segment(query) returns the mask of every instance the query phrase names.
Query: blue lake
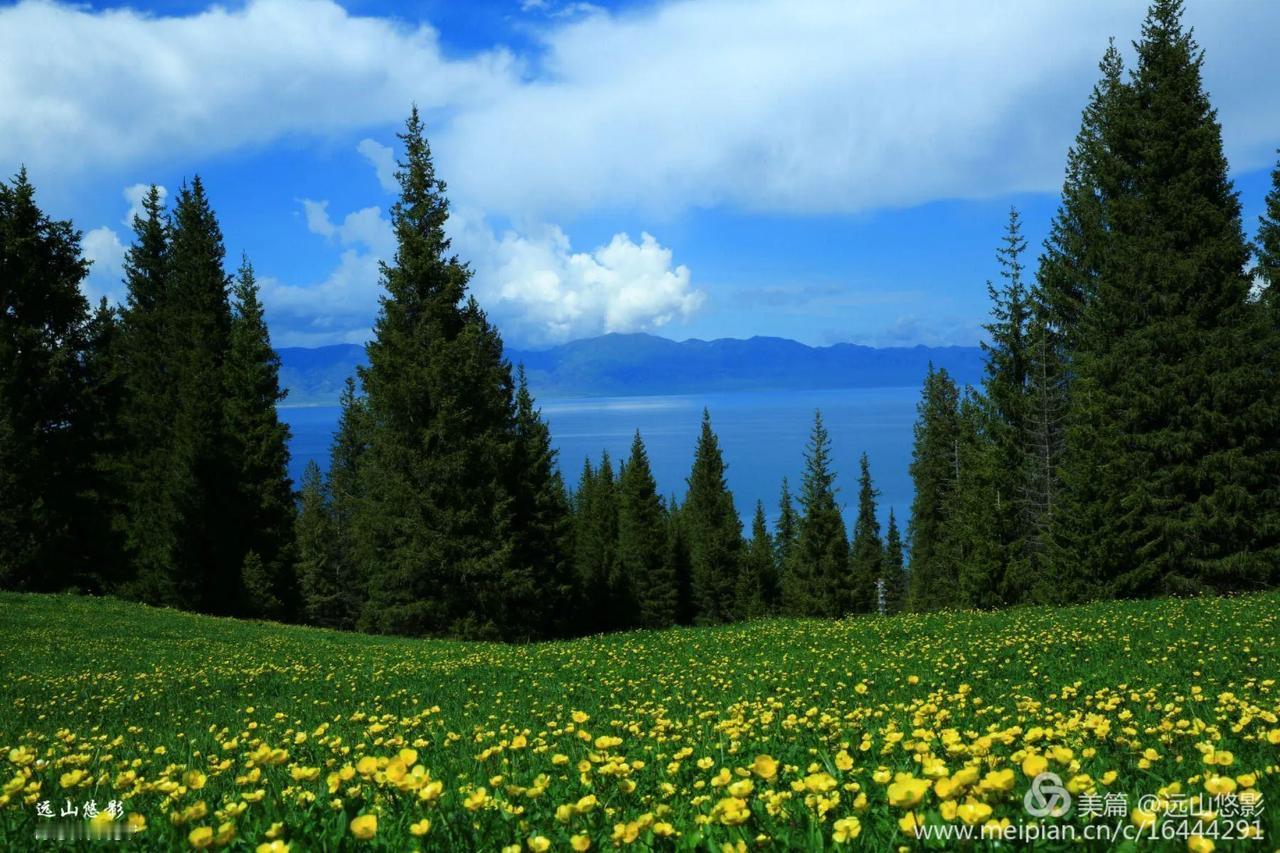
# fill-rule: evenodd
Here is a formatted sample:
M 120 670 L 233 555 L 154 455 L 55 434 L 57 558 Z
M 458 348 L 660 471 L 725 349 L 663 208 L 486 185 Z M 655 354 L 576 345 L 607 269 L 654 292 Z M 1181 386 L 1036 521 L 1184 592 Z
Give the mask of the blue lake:
M 542 412 L 548 422 L 568 485 L 575 487 L 586 455 L 597 462 L 603 449 L 616 461 L 627 456 L 634 431 L 641 430 L 661 494 L 683 496 L 704 406 L 709 410 L 728 467 L 727 478 L 739 511 L 748 522 L 757 500 L 763 500 L 771 523 L 776 516 L 780 482 L 785 475 L 797 494 L 804 463 L 804 452 L 815 409 L 820 409 L 832 441 L 840 491 L 838 496 L 850 525 L 856 510 L 858 459 L 863 450 L 869 455 L 873 479 L 880 492 L 881 524 L 885 524 L 891 506 L 904 529 L 913 492 L 908 472 L 919 388 L 898 388 L 714 393 L 701 395 L 563 399 L 540 400 Z M 338 407 L 302 407 L 280 409 L 293 432 L 291 473 L 297 483 L 306 464 L 312 458 L 325 468 L 332 434 L 338 418 Z

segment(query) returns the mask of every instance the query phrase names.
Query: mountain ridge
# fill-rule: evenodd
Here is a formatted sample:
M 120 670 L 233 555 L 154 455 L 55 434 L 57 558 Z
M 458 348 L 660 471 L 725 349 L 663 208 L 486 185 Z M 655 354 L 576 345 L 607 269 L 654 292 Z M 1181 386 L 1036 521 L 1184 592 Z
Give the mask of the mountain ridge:
M 507 349 L 506 356 L 514 364 L 524 364 L 533 394 L 542 398 L 667 395 L 711 392 L 919 386 L 930 363 L 947 369 L 960 384 L 979 382 L 984 367 L 981 347 L 948 346 L 872 347 L 846 342 L 816 348 L 788 338 L 770 336 L 674 340 L 644 333 L 615 333 L 577 340 L 540 350 Z M 286 405 L 326 405 L 335 403 L 345 380 L 365 361 L 363 345 L 338 344 L 312 348 L 280 347 L 282 385 L 290 391 Z

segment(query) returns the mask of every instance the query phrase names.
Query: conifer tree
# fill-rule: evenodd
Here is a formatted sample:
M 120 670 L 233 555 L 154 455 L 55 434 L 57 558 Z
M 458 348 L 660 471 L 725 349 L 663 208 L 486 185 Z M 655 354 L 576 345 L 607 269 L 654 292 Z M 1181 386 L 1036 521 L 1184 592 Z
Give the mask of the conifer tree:
M 617 562 L 619 568 L 613 597 L 622 604 L 621 623 L 653 628 L 664 628 L 675 624 L 678 604 L 678 590 L 673 568 L 667 560 L 665 509 L 657 493 L 646 450 L 638 429 L 632 443 L 630 456 L 623 469 L 618 483 L 619 507 Z
M 619 578 L 618 566 L 619 514 L 617 486 L 609 453 L 603 451 L 599 468 L 593 468 L 588 459 L 585 463 L 575 500 L 575 563 L 586 616 L 580 628 L 595 632 L 610 631 L 619 629 L 615 584 Z
M 296 533 L 298 552 L 297 572 L 303 619 L 309 624 L 329 628 L 345 628 L 351 625 L 347 585 L 352 581 L 344 577 L 330 503 L 324 478 L 317 463 L 311 459 L 304 470 L 296 522 Z
M 958 390 L 944 368 L 934 369 L 931 364 L 924 383 L 914 431 L 913 455 L 910 471 L 915 491 L 908 530 L 910 546 L 910 569 L 909 608 L 914 611 L 938 609 L 950 603 L 956 579 L 943 548 L 947 522 L 947 506 L 957 478 L 958 424 Z
M 1005 580 L 1006 598 L 1011 603 L 1043 600 L 1043 584 L 1053 585 L 1053 534 L 1058 526 L 1057 514 L 1063 501 L 1061 469 L 1065 450 L 1065 430 L 1069 399 L 1067 364 L 1056 344 L 1044 310 L 1033 301 L 1032 317 L 1028 331 L 1029 356 L 1023 443 L 1024 451 L 1021 501 L 1023 546 L 1021 558 L 1007 567 Z
M 1073 398 L 1068 486 L 1072 493 L 1072 560 L 1097 570 L 1102 590 L 1122 596 L 1191 591 L 1255 589 L 1268 582 L 1280 557 L 1280 538 L 1274 472 L 1280 469 L 1273 343 L 1248 303 L 1250 284 L 1244 268 L 1250 254 L 1243 235 L 1239 201 L 1229 179 L 1218 121 L 1200 80 L 1203 54 L 1182 24 L 1179 0 L 1158 0 L 1151 6 L 1137 47 L 1137 68 L 1104 123 L 1103 137 L 1115 173 L 1102 182 L 1107 233 L 1096 293 L 1086 306 Z
M 725 479 L 725 467 L 717 438 L 712 430 L 709 412 L 704 409 L 699 440 L 696 445 L 694 462 L 688 482 L 688 493 L 683 511 L 690 543 L 692 592 L 696 623 L 715 624 L 730 621 L 733 617 L 738 573 L 741 569 L 743 545 L 740 521 Z
M 121 410 L 122 449 L 120 465 L 125 504 L 123 524 L 126 550 L 133 569 L 121 590 L 126 596 L 158 604 L 181 606 L 174 569 L 180 522 L 171 492 L 176 483 L 172 469 L 175 459 L 174 413 L 177 407 L 177 353 L 182 342 L 176 340 L 175 317 L 178 308 L 172 292 L 170 224 L 158 186 L 152 185 L 143 200 L 141 213 L 133 217 L 134 240 L 124 259 L 126 302 L 121 312 L 119 346 L 124 398 Z
M 972 433 L 976 438 L 990 441 L 989 491 L 983 498 L 990 503 L 991 527 L 981 533 L 989 537 L 996 564 L 990 568 L 989 588 L 999 590 L 1008 585 L 1012 594 L 1020 597 L 1024 581 L 1027 513 L 1025 507 L 1029 469 L 1028 442 L 1030 421 L 1028 391 L 1031 358 L 1029 341 L 1031 308 L 1023 276 L 1022 254 L 1026 246 L 1016 208 L 1011 208 L 1003 244 L 997 251 L 1002 283 L 998 288 L 989 281 L 987 287 L 991 303 L 991 321 L 984 326 L 990 339 L 981 343 L 987 358 L 983 386 L 985 401 L 978 414 L 985 415 L 982 425 Z
M 799 518 L 794 506 L 787 478 L 783 476 L 779 500 L 779 515 L 774 537 L 775 556 L 774 561 L 779 573 L 779 591 L 781 588 L 782 574 L 789 563 L 791 554 L 798 540 Z
M 201 181 L 198 176 L 178 193 L 173 216 L 168 273 L 171 296 L 167 339 L 174 391 L 172 456 L 167 460 L 169 484 L 166 500 L 172 501 L 176 525 L 172 568 L 173 586 L 180 606 L 221 614 L 234 613 L 242 600 L 240 578 L 244 559 L 237 522 L 239 468 L 231 444 L 226 419 L 227 392 L 223 372 L 229 353 L 232 321 L 221 231 Z
M 361 559 L 365 549 L 358 537 L 360 529 L 356 523 L 364 494 L 366 479 L 362 472 L 368 449 L 370 427 L 364 398 L 357 394 L 354 378 L 348 376 L 340 396 L 340 415 L 330 452 L 330 462 L 323 489 L 332 528 L 333 544 L 331 557 L 334 562 L 333 572 L 339 598 L 331 617 L 333 628 L 353 629 L 362 618 L 368 599 L 368 581 Z
M 572 537 L 572 518 L 565 486 L 556 464 L 556 451 L 552 446 L 549 428 L 541 416 L 528 389 L 524 368 L 520 366 L 517 373 L 516 406 L 516 443 L 511 476 L 514 481 L 514 522 L 516 559 L 534 578 L 534 599 L 527 604 L 527 619 L 531 625 L 544 625 L 543 634 L 564 635 L 572 628 L 568 621 L 575 608 L 576 587 L 570 556 Z
M 676 623 L 680 625 L 693 625 L 695 615 L 692 588 L 692 573 L 690 548 L 684 522 L 682 509 L 674 495 L 670 497 L 666 510 L 665 549 L 665 573 L 673 578 L 676 586 Z
M 739 618 L 750 619 L 769 615 L 775 611 L 777 601 L 777 576 L 774 545 L 767 528 L 762 501 L 758 501 L 753 519 L 751 539 L 748 544 L 742 571 L 739 576 L 736 597 L 736 611 Z
M 1108 118 L 1118 115 L 1124 95 L 1123 60 L 1113 42 L 1107 49 L 1099 65 L 1100 77 L 1082 114 L 1081 127 L 1067 155 L 1067 164 L 1060 204 L 1044 245 L 1031 294 L 1032 312 L 1043 326 L 1051 356 L 1066 364 L 1080 346 L 1081 327 L 1085 306 L 1094 296 L 1107 241 L 1107 229 L 1103 183 L 1114 183 L 1114 156 L 1102 137 Z
M 278 618 L 285 610 L 285 605 L 276 594 L 279 582 L 268 569 L 256 551 L 250 550 L 243 559 L 240 575 L 240 587 L 250 614 L 263 618 Z
M 127 515 L 126 473 L 123 469 L 125 442 L 122 420 L 124 401 L 124 378 L 120 338 L 121 326 L 118 313 L 103 296 L 90 320 L 88 328 L 88 351 L 85 357 L 87 441 L 86 456 L 94 461 L 83 498 L 94 510 L 80 520 L 78 535 L 84 544 L 90 565 L 78 587 L 94 591 L 117 592 L 128 579 L 129 567 L 124 544 L 124 528 Z
M 867 454 L 863 453 L 860 458 L 859 493 L 859 505 L 850 552 L 850 569 L 840 597 L 842 605 L 841 613 L 866 613 L 875 612 L 878 605 L 877 582 L 881 579 L 884 561 L 884 545 L 881 538 L 876 503 L 879 492 L 873 487 Z
M 1092 572 L 1092 558 L 1081 558 L 1089 543 L 1087 531 L 1101 522 L 1086 515 L 1101 505 L 1087 496 L 1096 485 L 1085 473 L 1087 449 L 1082 446 L 1075 469 L 1082 475 L 1070 489 L 1065 478 L 1069 467 L 1067 434 L 1072 412 L 1073 383 L 1079 372 L 1076 362 L 1083 343 L 1085 307 L 1094 300 L 1109 240 L 1108 201 L 1118 183 L 1117 152 L 1109 147 L 1103 136 L 1109 124 L 1124 117 L 1128 90 L 1122 79 L 1124 69 L 1121 55 L 1112 42 L 1099 63 L 1100 79 L 1091 92 L 1076 139 L 1069 152 L 1061 203 L 1046 241 L 1030 296 L 1032 321 L 1029 375 L 1029 444 L 1025 528 L 1028 534 L 1027 561 L 1005 585 L 1025 591 L 1018 599 L 1049 602 L 1080 600 L 1097 594 L 1098 583 Z
M 944 523 L 939 551 L 946 574 L 948 587 L 944 604 L 972 608 L 991 608 L 1000 605 L 1007 550 L 1001 525 L 1010 518 L 1001 505 L 1002 450 L 992 434 L 994 426 L 998 421 L 990 401 L 972 388 L 967 388 L 958 405 L 954 451 L 952 457 L 953 479 L 943 504 Z
M 888 614 L 900 613 L 906 609 L 909 579 L 906 569 L 903 545 L 900 532 L 892 508 L 890 510 L 885 542 L 883 580 L 885 611 Z
M 444 183 L 437 178 L 420 116 L 415 107 L 400 138 L 406 148 L 398 173 L 400 197 L 390 212 L 397 243 L 395 258 L 382 266 L 383 297 L 372 340 L 367 344 L 368 365 L 359 370 L 369 425 L 369 449 L 361 470 L 365 490 L 354 520 L 369 592 L 363 623 L 377 631 L 415 635 L 440 634 L 480 637 L 515 637 L 531 629 L 522 607 L 536 596 L 534 574 L 516 560 L 512 486 L 509 479 L 516 440 L 513 382 L 499 336 L 467 292 L 470 269 L 453 255 L 444 228 L 449 213 Z
M 819 412 L 815 412 L 814 422 L 806 453 L 806 463 L 800 494 L 801 514 L 796 542 L 784 571 L 782 591 L 782 611 L 791 616 L 838 616 L 837 585 L 848 570 L 849 550 L 846 529 L 836 501 L 835 473 L 831 466 L 830 439 Z
M 88 304 L 79 288 L 89 269 L 80 252 L 80 234 L 66 221 L 51 220 L 37 207 L 34 188 L 22 169 L 11 184 L 0 180 L 0 587 L 44 591 L 72 588 L 101 591 L 101 577 L 94 561 L 112 560 L 107 542 L 88 534 L 102 529 L 92 521 L 96 514 L 111 511 L 96 501 L 102 487 L 92 377 L 94 330 Z
M 227 393 L 225 418 L 230 450 L 238 467 L 235 528 L 241 536 L 242 566 L 251 553 L 262 576 L 254 585 L 267 589 L 262 601 L 248 594 L 239 609 L 249 615 L 283 618 L 296 617 L 299 605 L 295 574 L 296 547 L 293 490 L 289 474 L 289 427 L 279 419 L 276 406 L 286 395 L 279 385 L 280 358 L 272 348 L 252 266 L 245 257 L 235 283 L 230 346 L 224 371 Z

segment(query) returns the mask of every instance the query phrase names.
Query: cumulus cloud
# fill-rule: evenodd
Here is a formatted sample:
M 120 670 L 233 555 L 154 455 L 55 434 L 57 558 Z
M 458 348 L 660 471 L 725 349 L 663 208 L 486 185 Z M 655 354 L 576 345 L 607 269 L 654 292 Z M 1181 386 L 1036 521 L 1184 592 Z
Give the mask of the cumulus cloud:
M 85 296 L 94 304 L 104 296 L 112 303 L 122 302 L 123 282 L 123 264 L 127 248 L 113 229 L 103 226 L 89 231 L 83 236 L 82 249 L 85 258 L 91 262 L 90 272 L 84 283 Z
M 377 313 L 380 291 L 380 261 L 392 259 L 396 247 L 391 224 L 377 207 L 368 207 L 349 213 L 336 223 L 331 220 L 328 211 L 329 201 L 300 199 L 308 231 L 342 247 L 338 264 L 323 281 L 307 284 L 289 284 L 269 275 L 260 279 L 264 302 L 276 344 L 284 346 L 310 346 L 340 342 L 361 343 L 369 337 L 371 321 Z
M 134 218 L 144 216 L 143 203 L 150 189 L 150 185 L 138 183 L 124 188 L 123 195 L 130 206 L 122 221 L 126 227 L 132 228 Z M 168 191 L 163 185 L 157 185 L 157 190 L 162 206 L 167 198 Z
M 520 233 L 510 230 L 498 235 L 479 216 L 454 213 L 449 226 L 456 250 L 471 260 L 475 275 L 471 286 L 480 301 L 510 337 L 524 345 L 552 344 L 579 337 L 614 332 L 652 331 L 691 317 L 705 302 L 705 294 L 693 288 L 689 267 L 673 264 L 672 250 L 662 246 L 651 234 L 642 232 L 638 243 L 625 233 L 615 234 L 610 242 L 589 252 L 574 252 L 567 234 L 558 226 L 541 224 Z
M 578 211 L 623 205 L 661 212 L 716 205 L 771 212 L 850 212 L 950 198 L 982 198 L 1022 191 L 1054 191 L 1060 186 L 1064 159 L 1109 36 L 1136 37 L 1147 0 L 1026 3 L 1019 0 L 978 0 L 941 4 L 925 0 L 855 4 L 842 0 L 679 0 L 621 14 L 595 16 L 546 30 L 539 76 L 482 104 L 464 106 L 439 136 L 437 150 L 455 189 L 486 210 L 525 213 L 555 220 Z M 1241 0 L 1192 5 L 1186 16 L 1209 55 L 1205 73 L 1220 113 L 1233 166 L 1247 169 L 1268 165 L 1280 130 L 1280 57 L 1273 48 L 1280 7 Z
M 385 192 L 394 193 L 399 191 L 399 185 L 395 175 L 397 168 L 393 149 L 379 143 L 372 139 L 366 138 L 361 141 L 357 147 L 358 152 L 367 159 L 374 168 L 379 183 Z
M 86 232 L 82 241 L 82 250 L 86 259 L 92 264 L 85 282 L 86 295 L 93 303 L 105 296 L 112 304 L 123 301 L 123 263 L 127 249 L 116 230 L 105 225 Z M 136 184 L 123 188 L 122 195 L 129 206 L 122 221 L 131 234 L 134 217 L 143 215 L 143 202 L 149 190 L 149 184 Z M 156 186 L 162 203 L 167 196 L 167 189 L 163 186 Z
M 0 128 L 0 162 L 25 162 L 37 173 L 55 173 L 152 162 L 159 158 L 195 158 L 292 134 L 319 136 L 398 120 L 415 99 L 423 109 L 484 101 L 495 88 L 519 77 L 511 55 L 500 48 L 455 61 L 442 57 L 436 32 L 427 25 L 409 26 L 397 20 L 352 15 L 332 0 L 251 0 L 238 9 L 212 3 L 205 11 L 185 16 L 158 16 L 126 8 L 95 10 L 86 5 L 27 0 L 0 9 Z
M 706 296 L 692 286 L 690 269 L 673 263 L 672 251 L 644 232 L 637 243 L 627 234 L 616 234 L 610 242 L 589 252 L 575 252 L 566 233 L 556 225 L 536 224 L 521 232 L 496 233 L 479 212 L 453 212 L 446 226 L 456 252 L 472 264 L 471 290 L 513 346 L 540 346 L 595 334 L 659 329 L 688 318 L 702 306 Z M 369 333 L 368 321 L 376 314 L 380 291 L 379 260 L 390 260 L 396 247 L 391 224 L 376 206 L 355 211 L 334 223 L 329 214 L 327 201 L 301 200 L 308 231 L 343 247 L 338 265 L 323 281 L 307 285 L 289 285 L 272 278 L 263 279 L 264 299 L 277 341 L 283 345 L 310 345 L 340 341 L 363 341 Z
M 1108 36 L 1136 37 L 1147 0 L 1089 0 L 1058 4 L 984 0 L 939 4 L 926 0 L 874 4 L 829 0 L 667 0 L 620 13 L 599 12 L 562 19 L 547 14 L 579 4 L 526 2 L 540 17 L 537 49 L 526 62 L 499 48 L 464 57 L 444 56 L 432 28 L 353 14 L 331 0 L 250 0 L 238 9 L 217 5 L 188 16 L 154 16 L 134 11 L 26 0 L 0 9 L 0 160 L 60 172 L 181 157 L 194 162 L 210 153 L 296 135 L 324 136 L 397 123 L 411 100 L 442 119 L 431 126 L 433 146 L 456 199 L 487 213 L 549 221 L 601 206 L 668 212 L 712 204 L 773 211 L 854 211 L 940 199 L 1057 189 L 1062 163 Z M 1280 132 L 1280 55 L 1273 48 L 1280 7 L 1251 0 L 1223 0 L 1187 10 L 1209 57 L 1206 72 L 1236 169 L 1266 167 Z M 385 151 L 361 142 L 361 150 L 385 177 Z

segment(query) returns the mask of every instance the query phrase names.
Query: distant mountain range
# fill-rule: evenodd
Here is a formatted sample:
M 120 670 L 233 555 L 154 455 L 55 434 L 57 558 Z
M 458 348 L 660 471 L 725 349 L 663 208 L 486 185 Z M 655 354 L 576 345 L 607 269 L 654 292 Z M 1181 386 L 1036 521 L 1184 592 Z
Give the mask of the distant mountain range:
M 907 347 L 875 348 L 852 344 L 811 347 L 792 340 L 772 337 L 676 341 L 645 334 L 613 334 L 575 341 L 543 350 L 507 350 L 512 364 L 524 363 L 532 392 L 540 398 L 653 395 L 755 390 L 820 389 L 919 386 L 930 363 L 947 369 L 960 384 L 979 382 L 983 369 L 983 356 L 980 347 Z M 281 347 L 281 382 L 289 390 L 288 405 L 323 405 L 335 403 L 346 379 L 366 359 L 363 346 L 346 344 L 313 348 Z

